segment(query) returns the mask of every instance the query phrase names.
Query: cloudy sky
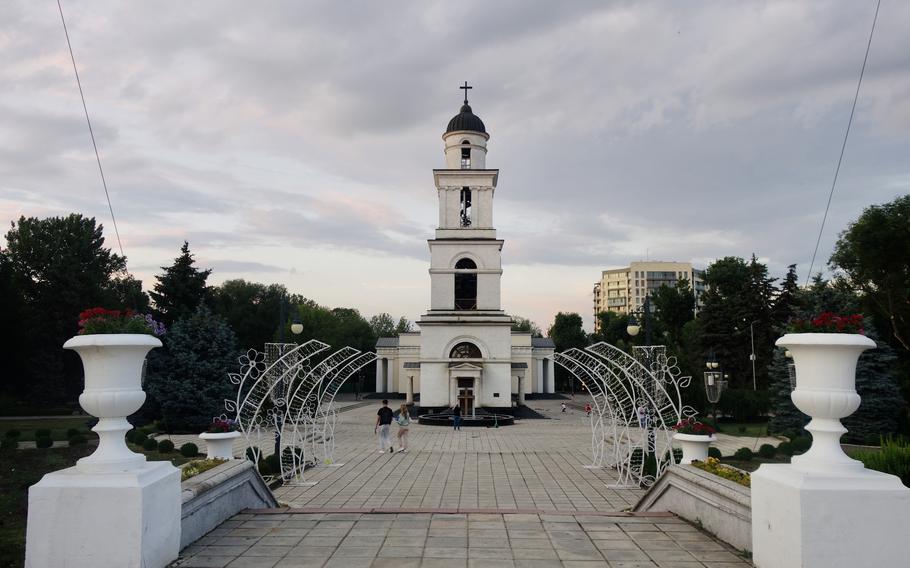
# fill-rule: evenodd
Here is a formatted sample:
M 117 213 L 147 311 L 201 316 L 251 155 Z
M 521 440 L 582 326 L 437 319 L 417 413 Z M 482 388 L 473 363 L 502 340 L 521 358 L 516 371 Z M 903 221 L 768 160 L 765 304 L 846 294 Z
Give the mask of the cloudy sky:
M 149 287 L 159 266 L 169 264 L 185 238 L 215 283 L 232 278 L 281 283 L 325 305 L 358 307 L 366 316 L 385 311 L 415 319 L 429 306 L 428 240 L 436 226 L 437 207 L 431 169 L 443 165 L 441 133 L 461 102 L 463 80 L 472 83 L 471 104 L 490 132 L 488 166 L 501 169 L 494 219 L 504 246 L 503 305 L 508 312 L 532 318 L 545 329 L 557 310 L 579 311 L 591 327 L 591 289 L 601 270 L 642 258 L 689 261 L 701 266 L 726 255 L 758 255 L 779 276 L 791 262 L 808 267 L 847 121 L 875 6 L 874 0 L 829 2 L 585 2 L 465 1 L 361 2 L 62 2 L 130 268 Z M 101 220 L 110 246 L 116 244 L 55 2 L 45 0 L 0 3 L 0 220 L 78 212 Z M 869 205 L 910 192 L 910 2 L 884 0 L 850 139 L 819 256 L 825 262 L 838 232 Z

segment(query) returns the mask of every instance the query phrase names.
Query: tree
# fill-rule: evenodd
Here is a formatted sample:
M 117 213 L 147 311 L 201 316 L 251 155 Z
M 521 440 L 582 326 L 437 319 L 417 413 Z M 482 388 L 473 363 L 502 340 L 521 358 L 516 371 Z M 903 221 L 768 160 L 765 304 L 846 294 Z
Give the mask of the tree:
M 512 316 L 512 324 L 511 331 L 531 333 L 532 337 L 539 338 L 543 337 L 541 329 L 535 323 L 528 319 L 520 316 Z
M 20 310 L 16 326 L 24 351 L 3 360 L 19 359 L 26 370 L 22 375 L 10 374 L 10 382 L 20 383 L 15 390 L 42 404 L 74 400 L 82 388 L 82 365 L 75 353 L 61 349 L 62 344 L 78 332 L 78 313 L 87 308 L 102 305 L 111 308 L 131 307 L 122 303 L 125 296 L 117 293 L 116 274 L 125 270 L 125 259 L 104 247 L 103 227 L 93 219 L 70 213 L 67 217 L 53 217 L 44 219 L 20 217 L 6 235 L 7 248 L 3 254 L 7 284 L 19 298 L 10 300 L 14 308 Z M 135 284 L 128 284 L 128 288 L 135 290 Z M 11 345 L 4 345 L 4 349 L 12 349 Z
M 405 316 L 401 316 L 398 321 L 396 325 L 395 332 L 397 336 L 404 333 L 409 333 L 413 332 L 412 323 Z
M 553 324 L 548 328 L 548 335 L 554 342 L 556 351 L 560 352 L 572 348 L 583 348 L 588 345 L 588 338 L 582 327 L 582 318 L 578 313 L 570 312 L 560 312 L 555 316 Z M 560 366 L 556 367 L 555 384 L 562 384 L 564 389 L 571 383 L 574 391 L 574 378 Z
M 829 262 L 832 267 L 841 270 L 851 284 L 863 292 L 866 304 L 874 309 L 876 320 L 904 351 L 910 351 L 910 195 L 905 195 L 883 205 L 874 205 L 865 209 L 858 219 L 841 233 Z
M 655 309 L 655 318 L 662 329 L 666 331 L 669 341 L 674 344 L 679 343 L 683 326 L 694 318 L 695 297 L 689 285 L 688 280 L 684 278 L 678 281 L 675 287 L 663 285 L 652 294 L 651 302 Z
M 372 316 L 369 323 L 376 337 L 397 337 L 396 328 L 396 322 L 390 314 L 386 313 L 382 313 Z
M 205 306 L 200 306 L 194 313 L 177 321 L 163 338 L 164 348 L 162 352 L 152 351 L 155 356 L 150 356 L 145 388 L 152 400 L 147 404 L 157 405 L 167 431 L 201 432 L 215 417 L 225 413 L 224 401 L 235 394 L 235 386 L 228 379 L 228 373 L 236 370 L 238 353 L 235 336 L 224 318 L 213 313 Z
M 255 348 L 260 351 L 266 342 L 273 342 L 278 334 L 282 300 L 287 299 L 287 307 L 285 315 L 289 320 L 294 306 L 303 301 L 301 297 L 289 294 L 284 285 L 278 284 L 268 285 L 250 282 L 240 279 L 226 281 L 211 290 L 211 304 L 214 311 L 225 318 L 237 337 L 238 346 L 243 349 Z M 286 339 L 291 335 L 286 332 Z
M 798 283 L 798 278 L 795 263 L 788 266 L 787 273 L 774 300 L 772 309 L 774 322 L 777 327 L 782 329 L 800 308 L 800 289 Z
M 795 407 L 790 396 L 792 391 L 789 366 L 793 361 L 785 357 L 785 348 L 776 348 L 773 354 L 769 372 L 770 383 L 769 387 L 771 399 L 772 415 L 769 422 L 769 431 L 781 434 L 801 434 L 809 418 Z
M 155 277 L 158 281 L 154 287 L 154 291 L 150 293 L 158 316 L 168 326 L 172 325 L 181 318 L 193 314 L 198 307 L 207 299 L 209 292 L 206 283 L 212 269 L 200 270 L 194 266 L 195 262 L 186 240 L 181 248 L 181 253 L 170 267 L 161 267 L 164 273 Z

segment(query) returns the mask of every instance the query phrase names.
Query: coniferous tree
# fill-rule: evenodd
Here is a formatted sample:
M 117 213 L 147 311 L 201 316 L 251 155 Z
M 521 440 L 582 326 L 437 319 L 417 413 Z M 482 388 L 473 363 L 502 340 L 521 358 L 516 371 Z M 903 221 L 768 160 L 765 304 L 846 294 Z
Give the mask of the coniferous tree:
M 233 396 L 236 387 L 228 379 L 228 374 L 238 367 L 238 354 L 235 335 L 223 317 L 213 314 L 206 306 L 200 306 L 194 313 L 179 320 L 171 327 L 163 338 L 164 350 L 152 352 L 149 357 L 149 368 L 145 386 L 150 398 L 149 405 L 157 407 L 168 431 L 200 432 L 211 422 L 212 418 L 225 413 L 224 400 Z
M 775 348 L 769 370 L 769 386 L 773 415 L 769 422 L 769 432 L 781 434 L 801 434 L 804 427 L 808 422 L 808 417 L 796 408 L 790 397 L 792 391 L 789 366 L 793 360 L 785 357 L 785 348 Z
M 209 291 L 205 283 L 212 270 L 198 270 L 186 240 L 181 248 L 181 254 L 170 267 L 162 267 L 164 274 L 155 277 L 158 281 L 150 295 L 153 301 L 159 319 L 169 326 L 173 324 L 181 318 L 193 314 L 198 307 L 206 301 Z

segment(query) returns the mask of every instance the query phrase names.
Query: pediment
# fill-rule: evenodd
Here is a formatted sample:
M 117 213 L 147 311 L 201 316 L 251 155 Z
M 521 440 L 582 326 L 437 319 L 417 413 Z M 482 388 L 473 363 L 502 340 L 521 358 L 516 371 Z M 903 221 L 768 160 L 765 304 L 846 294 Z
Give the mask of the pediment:
M 483 365 L 479 363 L 467 362 L 449 362 L 449 370 L 472 371 L 483 371 Z

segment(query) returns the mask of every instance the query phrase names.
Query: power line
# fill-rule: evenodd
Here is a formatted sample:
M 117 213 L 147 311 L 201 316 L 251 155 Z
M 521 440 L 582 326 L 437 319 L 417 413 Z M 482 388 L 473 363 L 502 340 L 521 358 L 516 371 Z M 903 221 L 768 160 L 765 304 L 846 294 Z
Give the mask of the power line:
M 842 162 L 848 137 L 850 132 L 860 90 L 866 66 L 879 11 L 881 0 L 878 0 L 877 3 L 863 62 L 848 122 L 832 184 L 829 194 L 823 218 L 808 271 L 806 277 L 806 286 L 808 287 L 825 225 L 829 211 Z
M 125 257 L 119 232 L 101 162 L 92 126 L 86 104 L 82 86 L 72 48 L 60 0 L 57 0 L 58 8 L 61 18 L 79 92 L 93 147 L 102 183 L 109 208 L 121 256 Z

